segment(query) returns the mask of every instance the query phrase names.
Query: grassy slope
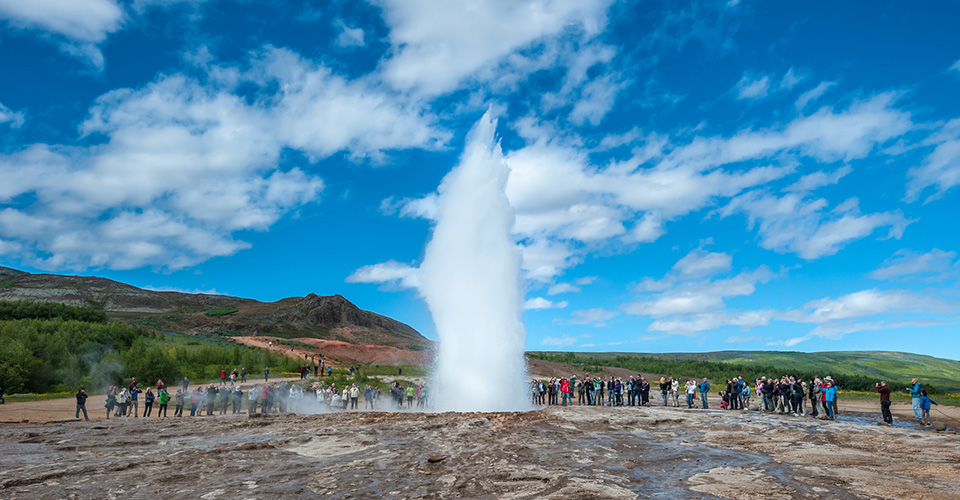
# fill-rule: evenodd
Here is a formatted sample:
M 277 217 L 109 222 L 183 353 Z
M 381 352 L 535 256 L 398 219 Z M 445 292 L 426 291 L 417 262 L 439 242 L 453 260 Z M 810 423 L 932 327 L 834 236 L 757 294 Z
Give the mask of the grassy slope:
M 862 375 L 879 379 L 901 380 L 918 377 L 948 391 L 960 391 L 960 362 L 923 355 L 895 352 L 861 351 L 809 353 L 777 351 L 720 351 L 703 353 L 660 353 L 656 354 L 636 353 L 576 353 L 580 355 L 601 357 L 623 355 L 631 355 L 671 359 L 701 359 L 741 364 L 754 364 L 777 367 L 785 370 L 800 369 L 828 374 Z

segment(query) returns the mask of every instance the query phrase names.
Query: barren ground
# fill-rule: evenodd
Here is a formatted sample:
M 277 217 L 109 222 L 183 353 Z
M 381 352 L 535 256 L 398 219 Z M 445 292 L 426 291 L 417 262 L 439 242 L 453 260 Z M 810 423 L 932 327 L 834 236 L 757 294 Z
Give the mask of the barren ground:
M 877 426 L 867 419 L 853 415 L 833 422 L 748 412 L 662 408 L 553 407 L 532 412 L 492 414 L 346 412 L 317 415 L 223 416 L 0 425 L 0 498 L 304 498 L 539 499 L 678 498 L 787 499 L 960 498 L 960 442 L 956 433 L 938 433 L 926 429 Z

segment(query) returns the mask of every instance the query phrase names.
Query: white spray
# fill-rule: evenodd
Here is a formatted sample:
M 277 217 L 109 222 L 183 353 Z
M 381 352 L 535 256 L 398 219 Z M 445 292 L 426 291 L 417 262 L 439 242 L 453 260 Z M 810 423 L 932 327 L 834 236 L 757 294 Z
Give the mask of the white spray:
M 495 136 L 496 122 L 489 110 L 474 126 L 468 135 L 460 164 L 445 177 L 439 189 L 439 217 L 420 269 L 421 291 L 431 311 L 440 339 L 440 343 L 430 396 L 439 411 L 515 411 L 529 408 L 526 385 L 525 332 L 521 319 L 522 307 L 519 252 L 511 233 L 514 222 L 514 213 L 504 191 L 510 171 Z

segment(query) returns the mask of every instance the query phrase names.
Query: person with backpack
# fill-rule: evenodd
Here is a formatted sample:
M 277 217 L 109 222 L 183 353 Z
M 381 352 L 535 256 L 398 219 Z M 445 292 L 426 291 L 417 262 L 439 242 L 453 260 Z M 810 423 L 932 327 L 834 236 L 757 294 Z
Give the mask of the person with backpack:
M 924 390 L 923 385 L 917 378 L 912 378 L 912 385 L 906 389 L 910 393 L 912 400 L 912 407 L 916 419 L 922 422 L 922 415 L 920 405 L 920 399 Z
M 127 389 L 123 388 L 117 396 L 117 400 L 118 408 L 117 412 L 114 416 L 123 417 L 127 416 L 127 410 L 128 408 L 130 395 Z
M 174 398 L 175 404 L 175 416 L 182 417 L 183 409 L 185 401 L 185 395 L 183 389 L 178 389 L 178 390 Z

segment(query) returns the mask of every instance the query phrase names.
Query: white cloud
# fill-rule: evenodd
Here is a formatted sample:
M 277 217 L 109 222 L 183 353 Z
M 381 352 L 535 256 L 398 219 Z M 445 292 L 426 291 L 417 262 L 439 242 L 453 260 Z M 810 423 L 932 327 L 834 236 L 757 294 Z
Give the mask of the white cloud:
M 593 284 L 598 278 L 598 276 L 588 276 L 577 279 L 575 282 L 578 286 L 579 285 L 583 286 Z
M 791 66 L 782 78 L 779 86 L 779 90 L 787 90 L 791 89 L 804 80 L 805 78 L 804 72 L 795 69 Z
M 573 293 L 580 292 L 580 288 L 569 283 L 559 283 L 550 287 L 548 291 L 548 295 L 555 295 L 565 293 Z
M 268 48 L 254 56 L 247 71 L 211 67 L 209 84 L 177 74 L 163 76 L 139 89 L 117 89 L 99 97 L 80 127 L 83 135 L 96 137 L 94 147 L 37 144 L 0 156 L 0 203 L 28 194 L 37 201 L 29 206 L 4 210 L 3 238 L 19 242 L 23 260 L 44 269 L 103 267 L 118 269 L 152 266 L 179 269 L 214 257 L 228 255 L 250 246 L 233 238 L 234 231 L 267 229 L 282 216 L 318 199 L 325 185 L 321 179 L 298 167 L 277 168 L 284 148 L 298 149 L 315 160 L 343 150 L 355 158 L 381 158 L 386 150 L 413 147 L 437 148 L 448 134 L 434 130 L 431 119 L 364 80 L 348 82 L 327 69 L 286 50 Z M 265 90 L 261 98 L 251 103 L 233 91 L 240 83 Z M 18 220 L 29 221 L 29 225 L 11 223 Z
M 759 336 L 745 336 L 747 337 L 739 336 L 731 336 L 726 339 L 726 343 L 736 343 L 757 342 L 763 340 L 763 338 Z
M 737 96 L 738 99 L 759 99 L 767 96 L 770 85 L 770 77 L 765 75 L 763 76 L 749 75 L 745 74 L 738 82 L 736 86 Z
M 572 345 L 576 343 L 578 339 L 575 337 L 564 335 L 560 337 L 545 337 L 541 342 L 542 346 L 543 345 L 558 347 L 567 347 Z
M 835 86 L 837 82 L 825 81 L 818 84 L 816 87 L 801 94 L 795 103 L 795 106 L 798 111 L 802 111 L 808 104 L 817 100 L 831 88 Z
M 951 251 L 945 251 L 934 248 L 929 252 L 921 254 L 907 250 L 901 250 L 885 261 L 881 267 L 869 274 L 871 278 L 881 280 L 914 279 L 919 278 L 927 280 L 936 280 L 945 279 L 950 274 L 955 273 L 958 267 L 957 252 Z
M 845 165 L 832 172 L 823 171 L 819 171 L 803 176 L 795 183 L 785 189 L 788 192 L 807 192 L 812 191 L 824 186 L 836 184 L 844 177 L 852 171 L 851 167 Z
M 867 317 L 904 311 L 915 311 L 940 310 L 945 306 L 941 301 L 930 297 L 899 290 L 885 290 L 870 289 L 844 295 L 835 299 L 827 298 L 811 301 L 804 305 L 805 312 L 798 314 L 788 313 L 783 316 L 793 321 L 823 324 L 836 321 Z
M 561 309 L 567 307 L 568 303 L 567 301 L 562 301 L 555 303 L 542 297 L 535 297 L 525 301 L 524 309 L 529 310 L 557 309 Z
M 729 271 L 732 263 L 732 257 L 728 254 L 713 252 L 707 252 L 701 249 L 697 249 L 689 253 L 678 261 L 673 267 L 674 270 L 678 271 L 681 278 L 696 278 L 713 275 L 719 273 Z
M 337 39 L 337 44 L 342 47 L 359 47 L 365 45 L 364 35 L 364 30 L 360 28 L 351 28 L 344 23 L 343 21 L 338 19 L 336 22 L 336 27 L 339 32 Z
M 389 35 L 393 53 L 383 65 L 384 78 L 398 89 L 414 89 L 433 95 L 452 91 L 462 81 L 501 64 L 510 65 L 509 54 L 529 48 L 547 38 L 561 35 L 572 30 L 579 31 L 589 38 L 600 32 L 606 23 L 606 11 L 610 0 L 495 0 L 479 3 L 451 2 L 440 0 L 378 0 L 385 21 L 390 30 Z
M 188 294 L 220 295 L 224 295 L 213 288 L 211 289 L 187 289 L 163 286 L 144 286 L 143 289 L 152 291 L 163 292 L 174 292 Z
M 605 322 L 619 315 L 617 312 L 608 310 L 601 308 L 595 308 L 591 309 L 572 311 L 569 323 L 581 325 L 586 324 L 593 324 L 593 326 L 605 326 Z
M 704 331 L 709 331 L 728 326 L 735 326 L 747 331 L 755 327 L 768 325 L 775 313 L 774 311 L 745 311 L 747 312 L 729 313 L 723 312 L 703 313 L 684 316 L 675 316 L 654 320 L 646 330 L 663 332 L 667 335 L 694 335 Z
M 358 269 L 344 280 L 349 283 L 371 283 L 388 284 L 403 289 L 419 289 L 420 284 L 419 273 L 419 269 L 409 265 L 391 260 L 387 262 L 364 266 Z
M 890 212 L 870 214 L 860 214 L 857 199 L 849 199 L 832 210 L 827 211 L 827 202 L 823 199 L 807 199 L 803 194 L 791 193 L 781 196 L 754 191 L 735 198 L 719 212 L 724 218 L 738 212 L 746 214 L 750 229 L 758 224 L 762 247 L 782 253 L 791 252 L 806 260 L 811 260 L 835 254 L 849 242 L 869 236 L 882 227 L 889 228 L 886 237 L 899 239 L 909 222 L 900 212 Z
M 960 59 L 959 59 L 951 65 L 949 69 L 955 71 L 960 72 Z
M 935 192 L 928 197 L 926 202 L 940 198 L 950 189 L 960 184 L 960 118 L 950 121 L 925 141 L 925 145 L 936 145 L 933 151 L 925 157 L 921 165 L 910 169 L 907 174 L 908 182 L 905 199 L 911 202 L 917 200 L 922 192 L 930 187 L 935 187 Z
M 736 275 L 730 278 L 685 281 L 669 276 L 660 282 L 644 282 L 639 290 L 663 290 L 645 296 L 639 300 L 624 305 L 623 310 L 630 314 L 650 316 L 655 318 L 695 313 L 702 313 L 721 310 L 725 305 L 726 298 L 752 295 L 755 291 L 756 284 L 768 281 L 774 276 L 767 268 L 761 267 L 755 271 Z
M 94 67 L 103 68 L 104 60 L 98 46 L 110 34 L 120 29 L 123 23 L 124 14 L 119 4 L 114 0 L 0 0 L 0 18 L 5 20 L 14 27 L 31 30 L 38 30 L 51 36 L 58 41 L 61 51 L 88 60 Z
M 0 103 L 0 124 L 6 123 L 12 128 L 19 128 L 24 124 L 25 120 L 24 114 L 21 112 L 16 112 L 12 110 Z

